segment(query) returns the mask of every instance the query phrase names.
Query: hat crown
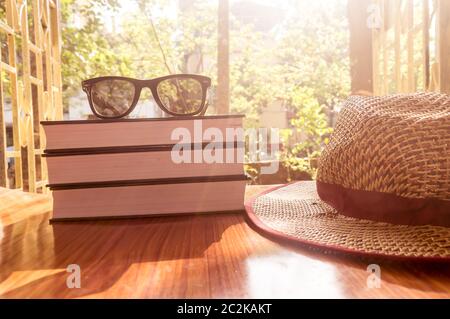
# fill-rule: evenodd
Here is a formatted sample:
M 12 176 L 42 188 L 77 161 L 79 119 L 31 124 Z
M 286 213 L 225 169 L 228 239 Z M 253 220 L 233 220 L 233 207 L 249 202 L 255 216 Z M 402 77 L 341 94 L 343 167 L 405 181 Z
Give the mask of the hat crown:
M 374 97 L 352 96 L 345 102 L 337 120 L 336 126 L 329 143 L 325 148 L 320 159 L 317 180 L 329 184 L 338 185 L 350 189 L 388 193 L 409 198 L 433 198 L 450 201 L 450 95 L 435 93 L 418 93 L 416 94 L 401 94 L 382 97 Z

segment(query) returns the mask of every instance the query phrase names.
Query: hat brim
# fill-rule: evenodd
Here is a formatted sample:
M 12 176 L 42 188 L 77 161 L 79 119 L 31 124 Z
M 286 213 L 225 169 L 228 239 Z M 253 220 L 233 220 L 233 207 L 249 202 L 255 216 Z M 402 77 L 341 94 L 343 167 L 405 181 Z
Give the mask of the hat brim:
M 329 251 L 338 251 L 346 254 L 402 260 L 410 260 L 440 262 L 450 262 L 450 228 L 437 226 L 415 226 L 391 224 L 353 218 L 339 214 L 336 210 L 320 199 L 316 190 L 316 183 L 312 181 L 302 181 L 272 188 L 254 197 L 245 203 L 246 210 L 249 221 L 258 229 L 274 237 Z

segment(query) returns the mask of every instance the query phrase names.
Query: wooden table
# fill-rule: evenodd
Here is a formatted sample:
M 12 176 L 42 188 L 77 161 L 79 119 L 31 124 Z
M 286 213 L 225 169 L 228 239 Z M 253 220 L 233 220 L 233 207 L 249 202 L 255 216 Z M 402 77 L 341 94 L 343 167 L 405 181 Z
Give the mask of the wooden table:
M 146 218 L 145 219 L 49 224 L 48 220 L 51 214 L 51 199 L 47 196 L 0 189 L 0 297 L 7 298 L 28 297 L 63 298 L 156 298 L 233 297 L 270 298 L 450 298 L 450 268 L 444 265 L 425 265 L 381 262 L 381 289 L 369 289 L 366 284 L 367 276 L 367 261 L 345 257 L 328 256 L 292 246 L 284 246 L 270 240 L 251 229 L 241 214 Z M 66 281 L 69 274 L 66 269 L 69 264 L 78 264 L 81 268 L 81 289 L 67 289 Z M 248 187 L 247 195 L 258 193 L 267 187 Z

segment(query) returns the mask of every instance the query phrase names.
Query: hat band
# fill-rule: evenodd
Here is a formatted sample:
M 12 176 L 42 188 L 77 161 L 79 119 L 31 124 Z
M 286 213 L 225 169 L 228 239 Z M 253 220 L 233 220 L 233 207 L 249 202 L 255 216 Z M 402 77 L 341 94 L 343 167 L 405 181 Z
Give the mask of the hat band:
M 336 209 L 341 214 L 350 217 L 394 224 L 409 225 L 430 225 L 450 227 L 450 201 L 431 198 L 420 199 L 403 197 L 388 193 L 349 189 L 342 186 L 317 181 L 317 192 L 321 199 Z

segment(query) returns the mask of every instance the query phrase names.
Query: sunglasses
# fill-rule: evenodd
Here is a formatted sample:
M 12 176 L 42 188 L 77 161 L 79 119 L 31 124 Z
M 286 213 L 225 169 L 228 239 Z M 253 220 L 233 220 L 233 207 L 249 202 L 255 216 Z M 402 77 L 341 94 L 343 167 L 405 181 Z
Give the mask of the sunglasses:
M 82 89 L 87 95 L 92 112 L 98 117 L 104 119 L 115 119 L 124 117 L 131 113 L 139 100 L 142 89 L 148 87 L 151 91 L 154 99 L 157 105 L 166 113 L 173 116 L 192 116 L 205 113 L 207 108 L 206 98 L 208 89 L 211 84 L 211 79 L 205 76 L 189 74 L 175 74 L 148 80 L 142 80 L 124 77 L 113 76 L 100 77 L 82 81 Z

